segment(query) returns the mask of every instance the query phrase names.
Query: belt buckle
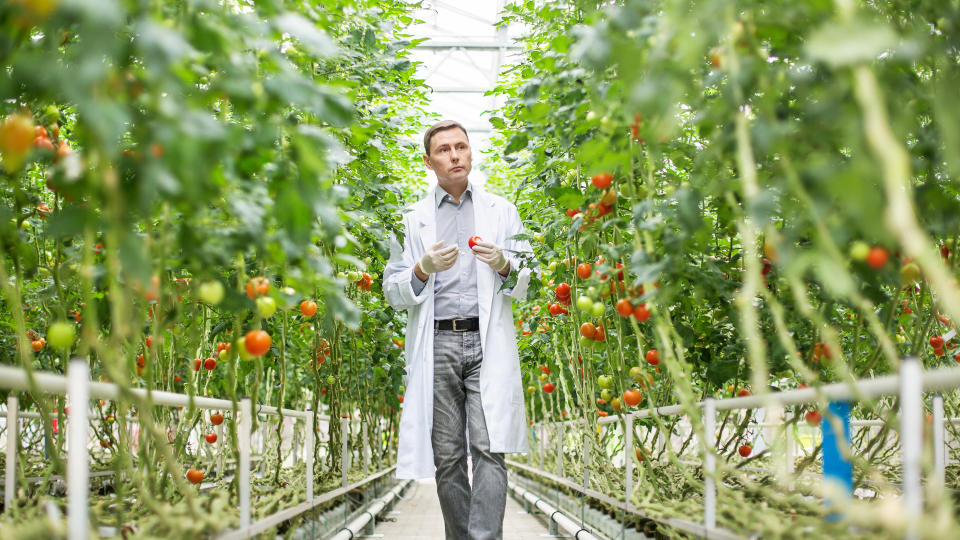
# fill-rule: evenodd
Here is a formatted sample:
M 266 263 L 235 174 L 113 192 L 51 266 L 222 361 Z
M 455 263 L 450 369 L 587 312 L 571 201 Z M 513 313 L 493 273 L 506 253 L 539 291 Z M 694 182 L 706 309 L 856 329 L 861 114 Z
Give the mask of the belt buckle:
M 458 332 L 463 332 L 469 330 L 466 327 L 461 329 L 457 326 L 458 321 L 468 321 L 468 319 L 464 318 L 454 318 L 456 319 L 452 319 L 453 331 Z

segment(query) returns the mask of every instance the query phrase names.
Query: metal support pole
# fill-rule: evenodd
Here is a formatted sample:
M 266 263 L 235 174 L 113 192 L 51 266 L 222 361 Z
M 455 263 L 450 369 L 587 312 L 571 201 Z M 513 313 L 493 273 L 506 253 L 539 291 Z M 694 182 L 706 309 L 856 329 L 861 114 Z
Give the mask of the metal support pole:
M 251 518 L 250 497 L 251 492 L 250 481 L 250 460 L 251 448 L 252 410 L 250 398 L 243 398 L 240 403 L 240 416 L 238 428 L 239 450 L 239 458 L 237 476 L 239 483 L 239 497 L 240 529 L 247 529 L 250 525 Z
M 308 415 L 305 419 L 305 435 L 304 454 L 306 481 L 306 500 L 310 502 L 313 498 L 314 482 L 313 466 L 314 454 L 314 417 L 311 410 L 307 410 Z
M 545 426 L 542 422 L 537 425 L 540 435 L 537 442 L 539 457 L 539 468 L 542 472 L 543 468 L 545 445 L 546 441 L 545 438 L 547 431 Z
M 714 450 L 716 439 L 716 410 L 713 398 L 706 398 L 703 403 L 704 407 L 703 413 L 704 435 L 704 522 L 708 535 L 710 530 L 716 528 L 716 487 L 714 477 L 716 467 Z
M 945 473 L 947 449 L 945 443 L 945 420 L 944 401 L 942 395 L 938 394 L 933 397 L 933 441 L 934 463 L 934 479 L 938 489 L 942 489 L 945 485 Z
M 69 363 L 67 396 L 71 406 L 68 418 L 69 431 L 67 436 L 69 441 L 67 471 L 68 517 L 68 540 L 86 540 L 88 531 L 89 458 L 87 445 L 88 440 L 89 372 L 89 366 L 84 359 L 74 359 Z M 11 471 L 7 470 L 8 476 L 12 476 Z
M 217 459 L 216 474 L 218 480 L 222 479 L 223 475 L 224 461 L 225 457 L 223 452 L 218 450 L 216 458 Z M 217 444 L 222 446 L 223 442 L 223 424 L 215 426 L 215 430 L 217 437 Z
M 341 417 L 340 421 L 341 423 L 341 464 L 342 488 L 347 486 L 348 471 L 349 469 L 348 461 L 349 457 L 348 446 L 348 439 L 349 419 Z
M 591 438 L 593 434 L 589 430 L 589 422 L 584 418 L 583 434 L 584 438 L 582 449 L 583 461 L 583 487 L 585 491 L 590 488 L 590 478 L 589 458 L 590 448 L 592 443 Z M 585 528 L 585 505 L 586 497 L 581 497 L 581 513 L 580 520 L 581 528 Z
M 366 429 L 365 430 L 361 424 L 360 428 L 362 437 L 363 469 L 363 474 L 366 478 L 368 470 L 370 459 L 370 453 L 369 442 Z
M 634 413 L 627 413 L 625 420 L 624 455 L 625 478 L 624 476 L 625 496 L 624 501 L 628 509 L 630 506 L 631 495 L 633 490 L 633 463 L 635 451 L 633 438 L 634 432 Z M 621 516 L 621 540 L 625 540 L 625 510 Z
M 784 430 L 786 439 L 786 450 L 785 454 L 786 464 L 785 470 L 790 476 L 792 484 L 792 475 L 795 471 L 796 441 L 795 437 L 793 435 L 792 429 L 787 428 Z
M 6 463 L 5 474 L 5 497 L 4 501 L 5 511 L 9 511 L 14 505 L 16 482 L 16 465 L 17 451 L 20 445 L 19 438 L 18 399 L 14 393 L 9 393 L 7 403 L 7 415 L 6 419 L 7 431 Z
M 916 358 L 908 357 L 901 363 L 900 376 L 901 437 L 903 470 L 903 509 L 907 524 L 906 538 L 917 538 L 917 531 L 923 507 L 923 497 L 921 479 L 921 459 L 923 439 L 922 367 Z

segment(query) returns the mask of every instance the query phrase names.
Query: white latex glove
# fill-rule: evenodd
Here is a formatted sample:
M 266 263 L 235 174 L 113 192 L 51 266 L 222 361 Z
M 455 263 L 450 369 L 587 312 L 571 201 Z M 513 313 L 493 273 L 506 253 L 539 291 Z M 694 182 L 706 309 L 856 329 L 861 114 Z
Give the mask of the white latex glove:
M 491 243 L 483 241 L 479 241 L 474 246 L 472 250 L 477 259 L 487 264 L 496 272 L 501 272 L 509 263 L 503 253 L 501 248 Z
M 419 262 L 420 270 L 426 274 L 430 274 L 444 271 L 452 267 L 458 258 L 459 250 L 457 245 L 452 245 L 445 248 L 441 246 L 445 243 L 441 241 L 432 246 L 430 250 L 426 252 Z

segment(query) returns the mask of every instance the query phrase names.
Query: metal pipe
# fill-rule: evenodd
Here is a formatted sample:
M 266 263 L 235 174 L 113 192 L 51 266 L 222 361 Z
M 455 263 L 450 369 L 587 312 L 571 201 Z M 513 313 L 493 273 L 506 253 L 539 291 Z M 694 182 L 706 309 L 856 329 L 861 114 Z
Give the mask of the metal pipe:
M 704 402 L 703 420 L 704 428 L 704 522 L 706 529 L 716 529 L 716 488 L 714 476 L 716 466 L 714 449 L 716 436 L 715 431 L 716 410 L 713 398 L 706 398 Z
M 88 441 L 88 404 L 90 399 L 89 390 L 89 367 L 86 361 L 78 358 L 71 361 L 68 368 L 68 380 L 67 397 L 72 406 L 68 418 L 68 461 L 67 466 L 68 540 L 86 540 L 88 531 L 89 458 L 87 445 Z
M 19 438 L 18 401 L 18 397 L 12 393 L 8 396 L 6 417 L 7 431 L 6 464 L 5 473 L 5 496 L 4 501 L 5 511 L 9 511 L 14 506 L 16 473 L 16 465 L 17 451 L 20 445 Z
M 572 534 L 575 539 L 580 540 L 599 540 L 599 538 L 583 527 L 560 510 L 545 501 L 536 494 L 526 489 L 519 486 L 513 482 L 508 482 L 508 488 L 515 493 L 518 497 L 531 503 L 546 516 L 549 516 L 549 521 L 555 524 L 564 530 Z
M 306 502 L 313 500 L 314 480 L 313 468 L 314 456 L 314 420 L 312 415 L 306 416 L 305 428 L 306 432 L 304 437 L 305 441 L 304 449 L 306 490 Z
M 251 512 L 250 505 L 250 461 L 252 417 L 252 410 L 250 398 L 243 398 L 240 403 L 240 419 L 238 429 L 239 462 L 237 471 L 239 486 L 239 498 L 240 530 L 250 527 Z
M 906 538 L 916 538 L 923 507 L 923 497 L 921 479 L 921 466 L 923 438 L 922 367 L 916 357 L 908 357 L 901 362 L 900 375 L 901 442 L 902 452 L 903 495 L 902 502 L 907 525 Z
M 944 401 L 942 395 L 938 394 L 934 396 L 932 404 L 933 414 L 933 442 L 934 464 L 934 479 L 938 489 L 942 489 L 945 485 L 945 473 L 947 449 L 945 442 L 946 434 L 944 420 L 945 413 L 944 408 Z
M 342 486 L 346 486 L 348 479 L 348 472 L 349 468 L 348 461 L 349 457 L 348 446 L 348 425 L 349 419 L 341 417 L 341 464 Z
M 357 537 L 366 525 L 374 520 L 375 516 L 384 510 L 395 498 L 399 497 L 401 492 L 413 481 L 406 480 L 396 486 L 383 496 L 374 500 L 359 515 L 336 534 L 329 540 L 350 540 Z

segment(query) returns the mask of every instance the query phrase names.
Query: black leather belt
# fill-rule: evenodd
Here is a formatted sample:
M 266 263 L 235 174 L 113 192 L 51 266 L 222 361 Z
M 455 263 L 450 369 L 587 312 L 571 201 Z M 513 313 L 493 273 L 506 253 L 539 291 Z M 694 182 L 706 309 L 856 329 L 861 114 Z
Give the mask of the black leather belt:
M 470 331 L 479 331 L 479 317 L 474 317 L 472 318 L 459 318 L 443 320 L 434 320 L 434 328 L 438 330 L 452 330 L 457 332 Z

